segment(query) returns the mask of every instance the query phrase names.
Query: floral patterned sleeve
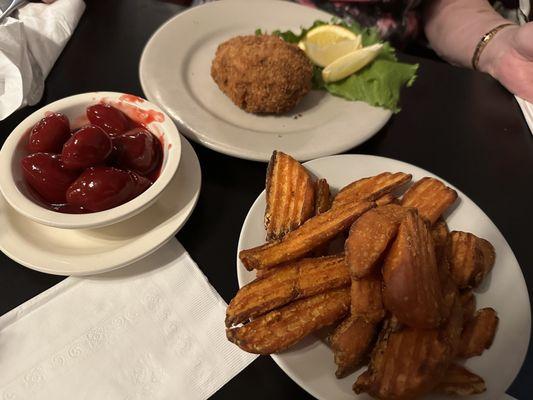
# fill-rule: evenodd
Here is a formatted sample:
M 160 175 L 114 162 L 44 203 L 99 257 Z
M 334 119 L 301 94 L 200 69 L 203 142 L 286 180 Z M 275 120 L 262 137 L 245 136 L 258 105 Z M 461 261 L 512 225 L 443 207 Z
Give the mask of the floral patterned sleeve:
M 301 4 L 322 9 L 345 20 L 357 22 L 363 26 L 372 26 L 377 27 L 383 39 L 391 41 L 395 46 L 401 48 L 421 35 L 423 30 L 421 24 L 421 13 L 420 9 L 423 4 L 432 0 L 291 0 Z M 518 23 L 523 23 L 533 20 L 533 0 L 489 0 L 496 10 L 506 18 Z M 190 5 L 197 5 L 214 0 L 193 0 Z
M 357 22 L 363 26 L 372 26 L 377 27 L 383 39 L 389 40 L 395 45 L 400 47 L 404 44 L 418 36 L 420 32 L 420 12 L 419 7 L 423 0 L 343 0 L 339 1 L 317 0 L 295 0 L 299 3 L 320 8 L 349 21 L 353 21 Z
M 383 39 L 391 41 L 396 46 L 400 48 L 420 35 L 422 31 L 421 23 L 420 10 L 422 4 L 432 0 L 294 0 L 299 3 L 323 9 L 344 19 L 357 22 L 364 26 L 372 26 L 377 27 Z M 530 0 L 503 0 L 499 1 L 491 1 L 494 7 L 505 17 L 521 23 L 527 22 L 533 12 Z

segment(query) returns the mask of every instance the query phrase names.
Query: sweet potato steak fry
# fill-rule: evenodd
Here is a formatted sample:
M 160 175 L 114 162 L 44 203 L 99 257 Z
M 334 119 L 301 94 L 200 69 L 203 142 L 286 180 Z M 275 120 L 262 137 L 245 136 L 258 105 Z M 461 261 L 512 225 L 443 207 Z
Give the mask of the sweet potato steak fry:
M 302 226 L 284 236 L 281 240 L 266 244 L 250 249 L 241 251 L 239 256 L 243 264 L 248 270 L 257 269 L 261 269 L 300 258 L 325 243 L 345 230 L 362 214 L 374 206 L 372 202 L 361 202 L 359 203 L 352 203 L 341 206 L 314 217 L 305 222 Z
M 400 225 L 397 236 L 388 253 L 383 266 L 383 277 L 384 281 L 383 300 L 386 308 L 390 311 L 403 323 L 415 328 L 436 328 L 443 320 L 443 297 L 442 288 L 431 236 L 425 222 L 418 216 L 416 211 L 411 209 L 407 213 Z
M 306 336 L 341 319 L 348 313 L 350 304 L 350 296 L 348 287 L 331 291 L 293 302 L 286 306 L 263 315 L 241 327 L 227 329 L 226 333 L 229 340 L 247 352 L 259 354 L 272 354 L 283 350 L 298 342 Z
M 495 251 L 492 245 L 487 241 L 467 232 L 453 231 L 450 235 L 448 242 L 448 257 L 450 264 L 450 272 L 452 277 L 460 288 L 474 288 L 478 286 L 484 278 L 491 270 L 495 261 Z
M 272 273 L 262 279 L 258 279 L 242 287 L 231 301 L 226 312 L 226 327 L 241 323 L 298 299 L 309 297 L 329 290 L 341 287 L 347 287 L 350 283 L 350 277 L 343 256 L 331 256 L 329 257 L 309 258 L 287 264 L 274 269 Z
M 287 233 L 297 228 L 314 214 L 315 202 L 315 186 L 309 173 L 300 163 L 287 154 L 275 150 L 268 165 L 266 183 L 266 199 L 267 203 L 264 217 L 267 234 L 267 241 L 281 238 Z
M 420 216 L 428 221 L 432 224 L 436 222 L 439 217 L 454 203 L 457 198 L 456 191 L 446 186 L 438 180 L 430 177 L 426 177 L 421 179 L 411 186 L 403 196 L 401 204 L 406 207 L 412 207 L 418 210 Z
M 385 172 L 378 175 L 358 180 L 348 185 L 341 189 L 334 199 L 332 207 L 334 208 L 346 203 L 364 201 L 362 200 L 373 201 L 386 194 L 398 188 L 407 183 L 411 180 L 412 176 L 401 172 L 395 173 Z

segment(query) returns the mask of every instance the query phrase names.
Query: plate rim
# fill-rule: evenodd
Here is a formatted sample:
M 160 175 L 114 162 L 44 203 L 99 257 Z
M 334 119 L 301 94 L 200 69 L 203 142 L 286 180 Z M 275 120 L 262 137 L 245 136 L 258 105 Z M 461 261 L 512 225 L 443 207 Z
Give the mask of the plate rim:
M 176 110 L 171 109 L 157 100 L 146 80 L 147 73 L 143 72 L 148 58 L 147 54 L 163 30 L 180 19 L 188 18 L 206 8 L 215 7 L 228 7 L 229 2 L 208 2 L 181 12 L 166 21 L 151 35 L 142 51 L 138 68 L 139 78 L 143 92 L 147 99 L 158 106 L 174 120 L 178 126 L 180 132 L 192 140 L 212 150 L 234 157 L 253 161 L 268 162 L 271 150 L 260 151 L 255 149 L 249 149 L 230 144 L 219 139 L 214 139 L 196 129 Z M 366 133 L 343 145 L 330 144 L 329 150 L 325 151 L 320 147 L 314 150 L 308 150 L 302 154 L 295 154 L 295 158 L 301 161 L 314 159 L 339 153 L 361 145 L 382 130 L 385 125 L 389 122 L 393 115 L 392 111 L 381 108 L 387 115 L 383 119 L 376 122 Z M 310 8 L 300 4 L 279 0 L 253 0 L 253 2 L 277 6 L 296 8 L 303 7 L 325 16 L 318 18 L 335 17 L 322 10 Z M 249 6 L 250 0 L 232 0 L 231 3 L 241 3 Z M 217 121 L 228 123 L 216 117 Z M 370 107 L 379 108 L 371 105 L 365 103 Z M 318 127 L 314 129 L 328 129 Z
M 99 269 L 67 270 L 58 271 L 53 268 L 41 267 L 33 264 L 22 259 L 17 255 L 7 250 L 0 239 L 0 251 L 17 263 L 29 269 L 48 274 L 59 276 L 82 276 L 97 275 L 122 268 L 134 263 L 156 251 L 171 239 L 185 225 L 196 208 L 201 190 L 202 182 L 202 176 L 201 167 L 198 157 L 191 144 L 181 134 L 181 144 L 182 154 L 181 161 L 185 161 L 187 157 L 186 152 L 190 152 L 191 159 L 189 168 L 197 169 L 199 176 L 198 182 L 194 182 L 191 186 L 191 192 L 194 191 L 194 195 L 189 204 L 190 209 L 182 219 L 177 222 L 172 230 L 161 239 L 159 243 L 132 258 L 115 263 Z M 0 194 L 7 207 L 11 208 L 11 211 L 16 212 L 7 202 Z M 179 174 L 179 169 L 182 167 L 181 162 L 175 174 Z M 156 200 L 148 209 L 156 205 L 159 200 Z M 74 229 L 78 231 L 84 229 Z M 121 221 L 126 223 L 127 220 Z
M 305 166 L 308 164 L 318 161 L 335 158 L 361 158 L 359 159 L 371 158 L 378 161 L 383 160 L 397 162 L 399 167 L 413 167 L 430 176 L 434 176 L 453 189 L 457 191 L 460 197 L 468 199 L 487 219 L 493 226 L 496 231 L 501 237 L 508 248 L 518 268 L 524 292 L 528 301 L 526 310 L 528 329 L 526 351 L 519 355 L 520 359 L 520 367 L 506 389 L 510 387 L 522 369 L 529 348 L 531 344 L 531 299 L 530 299 L 526 281 L 520 264 L 507 240 L 498 227 L 493 221 L 469 196 L 446 180 L 422 167 L 400 160 L 388 157 L 364 154 L 339 154 L 318 158 L 301 164 Z M 331 400 L 321 395 L 295 375 L 296 373 L 288 366 L 283 358 L 283 354 L 271 354 L 270 356 L 283 372 L 298 385 L 302 389 L 319 400 Z M 258 195 L 250 207 L 242 224 L 236 251 L 236 268 L 237 282 L 239 289 L 243 286 L 241 276 L 241 272 L 243 268 L 238 255 L 242 248 L 244 226 L 248 225 L 251 212 L 262 199 L 266 192 L 264 188 Z

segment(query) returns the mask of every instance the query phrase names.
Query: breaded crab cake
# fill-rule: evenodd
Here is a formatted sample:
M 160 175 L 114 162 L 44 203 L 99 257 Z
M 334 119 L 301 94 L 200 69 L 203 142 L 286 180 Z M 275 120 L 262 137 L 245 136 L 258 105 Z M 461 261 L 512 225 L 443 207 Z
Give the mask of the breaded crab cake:
M 219 45 L 211 67 L 211 76 L 223 92 L 238 106 L 247 112 L 256 113 L 283 113 L 292 109 L 311 89 L 312 65 L 303 51 L 294 45 L 287 43 L 277 36 L 269 35 L 250 35 L 235 37 Z

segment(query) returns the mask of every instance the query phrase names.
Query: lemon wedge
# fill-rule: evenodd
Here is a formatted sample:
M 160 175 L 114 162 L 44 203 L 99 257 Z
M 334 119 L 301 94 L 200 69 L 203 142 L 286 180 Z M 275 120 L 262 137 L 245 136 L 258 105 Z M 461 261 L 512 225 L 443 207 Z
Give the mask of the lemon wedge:
M 355 34 L 351 31 L 343 27 L 335 25 L 323 25 L 309 31 L 306 35 L 304 39 L 297 44 L 315 64 L 322 67 L 329 65 L 337 59 L 358 49 L 361 48 L 361 36 Z
M 322 77 L 325 82 L 334 82 L 345 78 L 361 69 L 376 58 L 384 44 L 375 44 L 370 46 L 362 48 L 347 54 L 337 59 L 325 67 L 322 71 Z
M 348 29 L 338 25 L 332 25 L 328 24 L 319 26 L 308 31 L 304 39 L 306 42 L 311 43 L 327 45 L 336 43 L 343 40 L 355 40 L 358 35 L 357 35 Z

